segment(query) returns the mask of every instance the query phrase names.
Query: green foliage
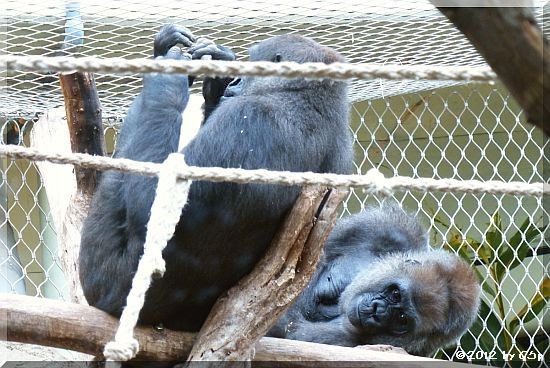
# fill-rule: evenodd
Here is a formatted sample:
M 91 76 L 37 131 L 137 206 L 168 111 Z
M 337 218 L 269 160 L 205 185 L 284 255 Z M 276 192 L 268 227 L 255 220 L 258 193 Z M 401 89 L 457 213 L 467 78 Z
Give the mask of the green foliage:
M 513 337 L 519 329 L 521 324 L 527 323 L 536 317 L 548 303 L 550 296 L 550 280 L 547 276 L 542 280 L 537 291 L 529 299 L 530 301 L 519 310 L 509 314 L 515 317 L 511 319 L 506 319 L 508 308 L 504 303 L 502 292 L 503 282 L 507 274 L 522 263 L 525 258 L 532 250 L 531 243 L 545 232 L 546 226 L 538 226 L 532 223 L 527 219 L 522 223 L 517 232 L 505 240 L 501 217 L 497 211 L 493 216 L 481 240 L 466 236 L 462 236 L 462 232 L 455 227 L 451 226 L 436 218 L 436 222 L 449 229 L 449 236 L 443 247 L 448 250 L 454 252 L 469 262 L 475 261 L 483 267 L 473 267 L 480 281 L 485 297 L 481 302 L 478 318 L 468 333 L 461 340 L 461 346 L 464 351 L 471 353 L 476 351 L 493 352 L 491 360 L 503 361 L 507 357 L 517 357 L 525 353 L 529 346 L 518 346 Z M 485 277 L 481 269 L 485 269 L 489 277 Z

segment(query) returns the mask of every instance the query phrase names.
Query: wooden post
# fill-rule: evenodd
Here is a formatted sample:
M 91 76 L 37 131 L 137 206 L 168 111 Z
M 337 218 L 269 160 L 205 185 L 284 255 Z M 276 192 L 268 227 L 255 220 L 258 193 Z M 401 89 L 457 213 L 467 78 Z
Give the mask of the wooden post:
M 497 7 L 501 1 L 493 0 L 477 1 L 487 7 L 448 7 L 454 5 L 460 5 L 460 0 L 451 0 L 444 3 L 437 0 L 431 0 L 436 5 L 444 5 L 438 9 L 465 35 L 493 69 L 524 110 L 528 121 L 543 130 L 548 137 L 550 132 L 550 43 L 544 38 L 531 10 L 525 7 Z M 519 2 L 515 6 L 522 6 Z
M 103 133 L 101 107 L 93 75 L 89 73 L 76 72 L 67 74 L 63 73 L 59 75 L 60 83 L 64 97 L 67 122 L 70 134 L 70 139 L 72 152 L 103 156 L 105 151 L 104 146 L 104 135 Z M 91 196 L 95 190 L 97 179 L 97 174 L 95 170 L 75 167 L 75 171 L 78 190 L 84 194 Z

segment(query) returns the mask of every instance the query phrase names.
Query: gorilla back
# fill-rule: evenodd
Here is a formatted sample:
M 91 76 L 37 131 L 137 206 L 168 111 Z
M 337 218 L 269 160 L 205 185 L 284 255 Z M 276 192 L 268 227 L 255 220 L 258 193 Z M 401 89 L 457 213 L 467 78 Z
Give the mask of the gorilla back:
M 240 83 L 229 86 L 222 100 L 208 117 L 196 136 L 183 151 L 188 165 L 298 171 L 350 173 L 352 161 L 352 143 L 348 128 L 347 85 L 339 81 L 269 78 L 243 78 Z M 300 188 L 270 185 L 194 182 L 191 187 L 188 204 L 184 209 L 175 233 L 164 252 L 166 271 L 163 278 L 155 280 L 147 294 L 139 321 L 153 324 L 162 323 L 168 328 L 194 331 L 199 329 L 216 299 L 252 269 L 270 243 L 278 227 L 297 197 Z M 115 315 L 122 311 L 143 246 L 150 209 L 157 179 L 106 171 L 97 189 L 82 234 L 80 274 L 85 295 L 90 304 Z M 144 88 L 129 110 L 121 135 L 117 156 L 138 160 L 160 162 L 176 150 L 181 118 L 188 92 L 182 76 L 157 74 L 144 77 Z M 344 60 L 339 54 L 308 39 L 297 36 L 277 36 L 250 48 L 250 60 L 286 61 L 318 61 L 329 63 Z M 181 42 L 181 37 L 174 37 L 173 32 L 186 33 L 174 26 L 158 34 L 154 45 Z

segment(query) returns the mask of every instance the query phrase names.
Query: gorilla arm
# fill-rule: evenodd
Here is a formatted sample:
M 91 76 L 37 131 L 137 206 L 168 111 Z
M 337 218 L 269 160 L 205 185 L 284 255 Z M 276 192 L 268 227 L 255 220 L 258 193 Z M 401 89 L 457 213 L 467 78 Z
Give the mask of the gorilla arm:
M 111 313 L 119 314 L 125 301 L 121 296 L 126 294 L 131 282 L 132 273 L 127 270 L 135 269 L 140 255 L 145 234 L 145 227 L 149 213 L 142 208 L 150 208 L 154 197 L 155 183 L 157 179 L 111 171 L 107 171 L 102 177 L 95 194 L 82 233 L 80 255 L 80 278 L 86 298 L 90 304 Z M 181 127 L 181 115 L 187 103 L 188 97 L 188 80 L 186 75 L 169 75 L 156 73 L 143 75 L 143 88 L 130 107 L 121 130 L 115 157 L 122 157 L 142 161 L 162 162 L 169 154 L 176 151 Z M 162 28 L 155 39 L 154 55 L 161 59 L 166 52 L 166 58 L 179 59 L 183 58 L 178 47 L 173 47 L 177 42 L 189 47 L 194 37 L 189 31 L 184 28 L 170 25 Z

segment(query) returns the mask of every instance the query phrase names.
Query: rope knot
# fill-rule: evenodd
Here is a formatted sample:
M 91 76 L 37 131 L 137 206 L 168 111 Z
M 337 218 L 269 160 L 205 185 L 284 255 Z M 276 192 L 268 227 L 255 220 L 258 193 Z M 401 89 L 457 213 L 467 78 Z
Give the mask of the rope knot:
M 368 194 L 377 194 L 384 197 L 390 196 L 393 193 L 392 188 L 389 184 L 388 180 L 384 176 L 379 170 L 375 168 L 370 168 L 365 175 L 368 180 L 372 183 L 372 186 L 364 189 L 364 192 Z
M 134 338 L 130 338 L 128 339 L 118 339 L 115 341 L 108 342 L 105 346 L 103 354 L 108 360 L 117 361 L 126 361 L 131 359 L 136 356 L 139 349 L 139 345 L 138 341 Z

